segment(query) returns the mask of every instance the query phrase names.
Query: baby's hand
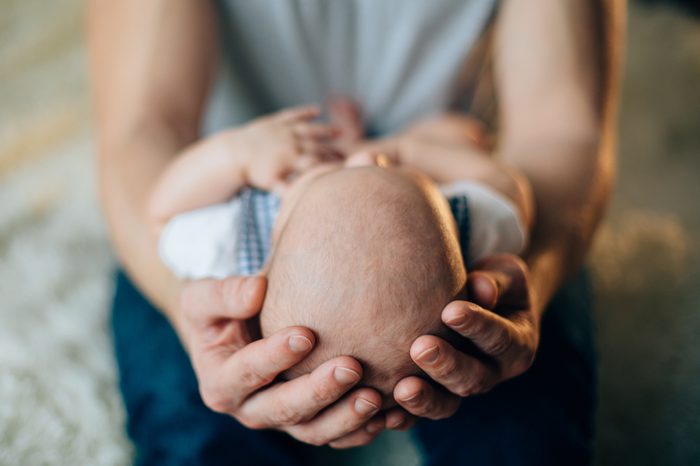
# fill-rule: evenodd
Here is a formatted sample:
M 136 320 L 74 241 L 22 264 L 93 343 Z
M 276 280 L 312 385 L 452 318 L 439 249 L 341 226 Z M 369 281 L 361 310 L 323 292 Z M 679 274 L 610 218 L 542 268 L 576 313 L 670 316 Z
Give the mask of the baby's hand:
M 339 130 L 333 126 L 312 121 L 319 116 L 320 110 L 315 105 L 288 109 L 257 119 L 237 131 L 237 139 L 241 145 L 240 153 L 246 156 L 246 164 L 244 176 L 246 184 L 265 190 L 278 190 L 285 187 L 291 175 L 301 172 L 320 162 L 337 160 L 343 157 L 331 146 L 332 140 L 338 136 Z

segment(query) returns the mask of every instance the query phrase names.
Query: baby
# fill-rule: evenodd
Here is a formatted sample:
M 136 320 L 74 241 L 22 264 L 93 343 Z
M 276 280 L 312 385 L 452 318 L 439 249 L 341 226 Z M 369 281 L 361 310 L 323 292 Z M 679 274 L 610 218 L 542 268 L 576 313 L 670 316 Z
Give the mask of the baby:
M 304 361 L 285 373 L 289 379 L 307 373 L 334 356 L 351 355 L 364 364 L 363 384 L 377 388 L 389 400 L 397 380 L 420 371 L 408 356 L 411 342 L 422 334 L 435 334 L 451 340 L 453 335 L 440 321 L 440 312 L 448 302 L 463 297 L 467 276 L 465 262 L 496 252 L 520 252 L 526 241 L 525 213 L 492 188 L 460 178 L 438 188 L 429 173 L 402 166 L 392 166 L 385 157 L 364 153 L 339 161 L 331 143 L 337 132 L 333 127 L 312 122 L 319 111 L 303 107 L 283 112 L 209 139 L 187 152 L 168 169 L 154 190 L 150 209 L 163 261 L 178 275 L 185 278 L 203 278 L 263 272 L 269 277 L 268 290 L 259 321 L 263 337 L 289 325 L 304 325 L 316 333 L 318 345 Z M 303 162 L 302 174 L 288 184 L 284 178 Z M 282 192 L 281 199 L 266 191 Z

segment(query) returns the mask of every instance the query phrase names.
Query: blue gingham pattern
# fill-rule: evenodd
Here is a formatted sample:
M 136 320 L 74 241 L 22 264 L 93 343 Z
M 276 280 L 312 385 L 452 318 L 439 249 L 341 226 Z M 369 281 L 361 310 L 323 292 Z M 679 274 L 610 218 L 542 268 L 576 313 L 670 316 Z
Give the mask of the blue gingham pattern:
M 241 202 L 239 243 L 236 267 L 240 275 L 253 275 L 261 269 L 270 252 L 271 244 L 271 233 L 274 222 L 279 210 L 280 202 L 279 198 L 272 193 L 250 188 L 241 191 L 239 197 Z M 460 246 L 466 263 L 469 249 L 470 227 L 468 200 L 465 195 L 448 198 L 449 205 L 455 218 L 459 232 Z
M 250 188 L 243 189 L 239 196 L 241 204 L 239 242 L 237 262 L 237 269 L 241 275 L 253 275 L 261 269 L 270 251 L 271 243 L 271 234 L 274 222 L 279 210 L 280 202 L 279 198 L 272 193 Z

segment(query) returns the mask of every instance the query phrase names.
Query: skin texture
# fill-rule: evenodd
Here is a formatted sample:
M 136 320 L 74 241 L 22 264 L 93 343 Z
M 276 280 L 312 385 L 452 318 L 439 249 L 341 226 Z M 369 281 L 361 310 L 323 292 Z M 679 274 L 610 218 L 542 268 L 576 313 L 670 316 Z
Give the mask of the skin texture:
M 259 313 L 267 285 L 264 277 L 240 278 L 185 284 L 175 279 L 158 260 L 145 206 L 157 178 L 173 160 L 196 142 L 205 98 L 213 77 L 217 53 L 216 28 L 211 3 L 197 0 L 106 1 L 91 0 L 88 13 L 90 60 L 99 142 L 99 166 L 102 203 L 117 255 L 133 280 L 173 323 L 192 359 L 207 405 L 233 416 L 251 428 L 275 427 L 309 443 L 344 448 L 368 443 L 385 427 L 408 428 L 413 419 L 398 409 L 377 415 L 381 397 L 375 389 L 352 389 L 362 375 L 362 366 L 352 358 L 334 358 L 307 376 L 267 387 L 279 373 L 303 359 L 316 342 L 311 330 L 296 327 L 284 329 L 270 337 L 251 343 L 247 320 Z M 437 345 L 438 357 L 421 365 L 444 389 L 407 378 L 395 387 L 396 400 L 413 415 L 440 418 L 454 413 L 461 393 L 502 380 L 528 368 L 539 339 L 539 319 L 549 299 L 569 273 L 580 264 L 607 200 L 613 175 L 615 94 L 614 85 L 620 32 L 612 2 L 605 1 L 596 18 L 594 3 L 587 0 L 509 0 L 502 2 L 496 54 L 496 74 L 503 124 L 500 160 L 522 171 L 531 183 L 538 206 L 534 244 L 525 262 L 513 257 L 490 258 L 470 276 L 470 301 L 457 301 L 443 310 L 443 321 L 464 316 L 472 322 L 469 330 L 457 328 L 460 334 L 498 352 L 498 374 L 487 374 L 477 361 L 449 349 L 448 343 L 422 336 L 413 343 L 410 354 L 417 359 Z M 602 10 L 612 33 L 603 44 L 596 21 Z M 413 142 L 402 142 L 401 150 L 410 155 Z M 611 53 L 603 60 L 604 44 Z
M 284 327 L 300 324 L 314 331 L 318 342 L 313 352 L 298 365 L 284 372 L 288 380 L 308 373 L 332 357 L 350 354 L 362 363 L 364 370 L 362 384 L 377 388 L 384 397 L 383 408 L 394 404 L 392 393 L 396 382 L 406 376 L 420 372 L 409 356 L 409 348 L 415 338 L 425 333 L 445 335 L 451 332 L 441 324 L 440 315 L 443 308 L 464 290 L 466 274 L 451 211 L 435 184 L 425 175 L 403 168 L 370 166 L 329 171 L 316 178 L 307 188 L 288 217 L 275 244 L 266 272 L 269 282 L 267 295 L 260 319 L 262 335 L 267 336 Z
M 320 111 L 316 105 L 286 109 L 271 115 L 256 119 L 246 125 L 228 130 L 195 144 L 182 153 L 163 173 L 153 189 L 149 202 L 149 214 L 156 237 L 164 224 L 177 214 L 228 200 L 245 185 L 268 191 L 283 191 L 288 185 L 288 179 L 294 172 L 302 172 L 317 164 L 336 160 L 340 158 L 330 143 L 337 133 L 337 129 L 329 125 L 313 122 L 319 115 Z

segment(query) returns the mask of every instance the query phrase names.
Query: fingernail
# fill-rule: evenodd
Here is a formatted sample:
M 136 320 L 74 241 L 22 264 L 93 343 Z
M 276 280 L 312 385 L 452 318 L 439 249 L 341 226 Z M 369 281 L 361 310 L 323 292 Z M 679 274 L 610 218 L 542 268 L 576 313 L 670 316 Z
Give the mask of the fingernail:
M 296 353 L 301 353 L 306 352 L 311 349 L 312 343 L 310 339 L 304 336 L 298 335 L 294 335 L 289 338 L 288 345 L 291 350 Z
M 436 361 L 439 355 L 439 349 L 437 345 L 425 350 L 419 354 L 417 358 L 420 362 L 427 363 L 432 363 Z
M 382 429 L 382 425 L 381 422 L 370 422 L 372 423 L 368 423 L 366 427 L 366 431 L 371 434 L 377 433 L 378 432 Z
M 463 325 L 466 321 L 466 315 L 463 313 L 461 313 L 451 317 L 447 320 L 444 322 L 448 325 L 458 327 Z
M 334 377 L 337 382 L 342 385 L 347 385 L 358 382 L 360 378 L 360 374 L 356 371 L 348 368 L 342 367 L 336 367 L 334 370 Z
M 357 398 L 354 404 L 354 407 L 357 413 L 364 416 L 369 415 L 377 411 L 378 410 L 378 406 L 371 402 L 365 399 L 361 398 Z
M 389 429 L 393 429 L 397 428 L 403 424 L 405 419 L 404 419 L 403 415 L 398 415 L 390 419 L 387 419 L 386 427 Z

